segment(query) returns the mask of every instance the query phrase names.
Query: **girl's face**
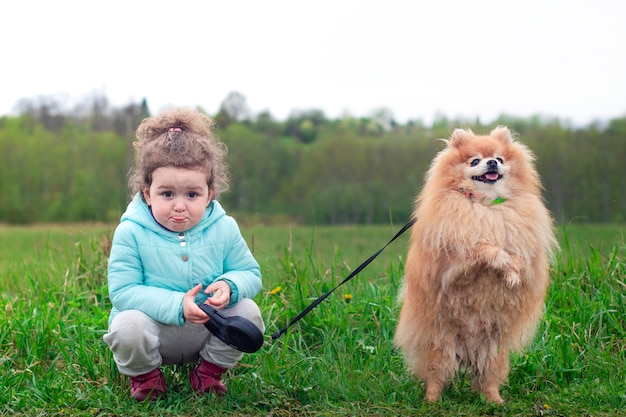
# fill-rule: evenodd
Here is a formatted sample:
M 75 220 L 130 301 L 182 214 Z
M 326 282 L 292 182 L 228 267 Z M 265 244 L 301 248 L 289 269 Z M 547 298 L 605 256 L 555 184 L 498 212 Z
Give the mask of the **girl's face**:
M 151 207 L 153 215 L 157 222 L 171 231 L 182 232 L 189 230 L 200 222 L 203 217 L 205 211 L 212 199 L 213 191 L 208 188 L 207 175 L 200 171 L 191 169 L 172 167 L 159 167 L 152 173 L 152 183 L 149 188 L 144 188 L 143 194 L 147 204 Z

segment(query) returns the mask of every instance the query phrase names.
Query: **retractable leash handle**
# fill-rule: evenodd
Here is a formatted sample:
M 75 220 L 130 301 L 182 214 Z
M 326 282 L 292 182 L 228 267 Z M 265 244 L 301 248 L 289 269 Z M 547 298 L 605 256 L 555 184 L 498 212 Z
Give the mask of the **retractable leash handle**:
M 416 222 L 417 218 L 411 218 L 396 234 L 393 238 L 380 249 L 366 260 L 347 276 L 345 279 L 330 290 L 315 300 L 293 319 L 284 327 L 271 335 L 272 339 L 275 340 L 277 339 L 288 330 L 288 328 L 296 323 L 323 301 L 339 287 L 351 279 L 359 273 L 377 257 L 388 246 L 411 227 Z
M 247 353 L 253 353 L 259 350 L 263 345 L 264 340 L 262 332 L 249 320 L 240 316 L 226 316 L 214 308 L 206 304 L 200 304 L 199 306 L 210 319 L 205 323 L 205 327 L 215 336 L 223 342 L 240 351 Z

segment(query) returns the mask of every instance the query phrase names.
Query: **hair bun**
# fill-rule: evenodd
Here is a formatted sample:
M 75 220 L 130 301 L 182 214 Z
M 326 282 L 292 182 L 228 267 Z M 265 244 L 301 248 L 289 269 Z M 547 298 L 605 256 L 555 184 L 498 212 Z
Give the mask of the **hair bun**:
M 205 114 L 195 110 L 187 109 L 176 109 L 178 110 L 169 111 L 155 117 L 144 119 L 137 130 L 136 135 L 139 140 L 143 140 L 150 141 L 170 132 L 197 135 L 203 137 L 212 137 L 213 120 Z

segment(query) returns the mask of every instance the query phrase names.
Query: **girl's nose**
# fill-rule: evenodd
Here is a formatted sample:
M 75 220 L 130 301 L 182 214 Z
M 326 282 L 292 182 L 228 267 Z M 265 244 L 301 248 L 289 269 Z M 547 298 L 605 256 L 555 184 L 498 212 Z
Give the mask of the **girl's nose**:
M 179 200 L 175 202 L 174 210 L 177 212 L 181 212 L 185 211 L 185 207 L 184 202 L 183 200 Z

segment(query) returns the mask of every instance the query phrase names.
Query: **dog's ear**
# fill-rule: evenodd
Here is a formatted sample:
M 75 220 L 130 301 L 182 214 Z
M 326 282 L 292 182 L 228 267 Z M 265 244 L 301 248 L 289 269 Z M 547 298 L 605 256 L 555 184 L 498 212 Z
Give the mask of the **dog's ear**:
M 506 144 L 513 142 L 513 139 L 510 130 L 505 126 L 498 126 L 498 127 L 492 130 L 490 134 L 493 137 Z
M 473 136 L 473 132 L 469 129 L 455 129 L 452 134 L 449 140 L 447 141 L 450 146 L 457 148 L 464 146 L 468 139 Z

